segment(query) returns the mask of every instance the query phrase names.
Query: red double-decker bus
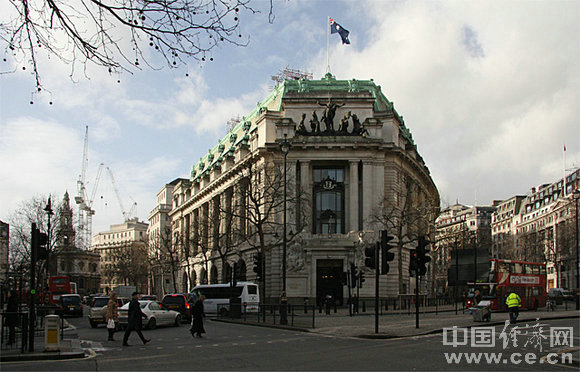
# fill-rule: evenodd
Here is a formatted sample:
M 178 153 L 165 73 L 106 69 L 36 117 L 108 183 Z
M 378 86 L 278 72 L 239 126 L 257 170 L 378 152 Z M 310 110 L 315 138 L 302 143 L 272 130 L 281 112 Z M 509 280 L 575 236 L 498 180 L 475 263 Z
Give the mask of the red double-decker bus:
M 494 310 L 507 310 L 505 301 L 510 292 L 515 292 L 520 296 L 522 303 L 522 308 L 527 309 L 535 309 L 546 306 L 547 286 L 546 263 L 540 263 L 495 259 L 490 259 L 490 273 L 492 304 Z
M 57 304 L 62 294 L 68 294 L 72 293 L 71 290 L 71 284 L 70 280 L 68 276 L 51 276 L 49 279 L 49 296 L 48 300 L 50 303 Z

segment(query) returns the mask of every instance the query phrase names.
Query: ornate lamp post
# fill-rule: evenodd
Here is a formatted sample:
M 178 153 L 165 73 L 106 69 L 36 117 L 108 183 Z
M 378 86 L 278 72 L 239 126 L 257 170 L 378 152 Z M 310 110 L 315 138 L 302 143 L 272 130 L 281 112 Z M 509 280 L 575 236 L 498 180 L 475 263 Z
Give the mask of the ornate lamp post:
M 50 253 L 51 231 L 51 216 L 54 215 L 52 208 L 51 201 L 51 197 L 49 196 L 47 204 L 44 210 L 47 214 L 48 220 L 47 232 L 48 238 L 47 248 L 46 265 L 46 276 L 47 282 L 50 275 L 49 263 Z
M 573 193 L 574 198 L 575 202 L 575 225 L 576 245 L 575 249 L 576 257 L 576 265 L 575 269 L 576 279 L 576 291 L 575 295 L 576 305 L 576 310 L 580 310 L 580 284 L 579 286 L 580 278 L 580 274 L 579 270 L 580 266 L 579 259 L 579 229 L 578 222 L 579 224 L 578 213 L 578 200 L 580 197 L 580 190 L 576 189 Z
M 286 264 L 287 242 L 287 171 L 287 155 L 291 146 L 287 139 L 287 134 L 284 134 L 284 140 L 280 144 L 280 148 L 284 156 L 284 161 L 283 165 L 284 167 L 283 178 L 284 188 L 283 195 L 284 193 L 283 208 L 283 232 L 282 267 L 282 287 L 281 302 L 280 317 L 281 315 L 280 324 L 287 324 L 287 314 L 286 279 Z

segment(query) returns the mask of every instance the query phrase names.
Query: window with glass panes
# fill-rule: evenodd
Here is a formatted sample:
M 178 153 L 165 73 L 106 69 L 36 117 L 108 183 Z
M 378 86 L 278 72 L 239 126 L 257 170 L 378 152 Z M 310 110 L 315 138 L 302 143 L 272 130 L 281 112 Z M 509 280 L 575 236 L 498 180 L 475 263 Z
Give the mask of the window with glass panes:
M 323 234 L 327 234 L 344 233 L 345 228 L 344 223 L 345 218 L 344 213 L 344 167 L 336 166 L 331 166 L 327 167 L 315 167 L 313 170 L 314 192 L 314 233 Z

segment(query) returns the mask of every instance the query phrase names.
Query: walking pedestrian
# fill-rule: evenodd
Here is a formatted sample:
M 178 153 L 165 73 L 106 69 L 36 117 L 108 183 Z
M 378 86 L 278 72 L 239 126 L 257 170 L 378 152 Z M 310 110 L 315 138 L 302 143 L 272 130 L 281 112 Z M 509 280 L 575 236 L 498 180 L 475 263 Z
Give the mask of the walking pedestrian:
M 476 289 L 475 291 L 474 298 L 475 302 L 474 305 L 476 305 L 482 300 L 482 296 L 479 289 Z
M 192 314 L 192 323 L 190 331 L 193 337 L 196 335 L 201 338 L 202 337 L 202 333 L 206 333 L 203 325 L 204 309 L 203 303 L 205 299 L 205 295 L 200 295 L 198 299 L 195 303 L 193 307 Z
M 517 318 L 519 314 L 519 308 L 521 305 L 521 299 L 517 293 L 513 292 L 512 291 L 506 299 L 506 304 L 508 307 L 510 320 L 510 324 L 515 324 L 517 320 Z
M 17 298 L 16 291 L 12 290 L 8 292 L 8 299 L 5 318 L 6 320 L 6 324 L 9 329 L 9 337 L 6 345 L 12 345 L 15 341 L 15 328 L 18 322 L 18 303 Z
M 108 333 L 108 341 L 114 341 L 113 336 L 116 330 L 118 322 L 118 310 L 117 295 L 115 292 L 111 292 L 110 298 L 108 302 L 106 314 L 107 327 Z
M 138 300 L 139 296 L 139 292 L 133 292 L 131 301 L 129 305 L 128 314 L 128 324 L 123 339 L 122 346 L 129 346 L 128 341 L 130 334 L 134 329 L 144 344 L 146 344 L 152 340 L 148 339 L 145 339 L 141 331 L 142 323 L 142 318 L 146 318 L 146 315 L 141 311 L 140 304 Z

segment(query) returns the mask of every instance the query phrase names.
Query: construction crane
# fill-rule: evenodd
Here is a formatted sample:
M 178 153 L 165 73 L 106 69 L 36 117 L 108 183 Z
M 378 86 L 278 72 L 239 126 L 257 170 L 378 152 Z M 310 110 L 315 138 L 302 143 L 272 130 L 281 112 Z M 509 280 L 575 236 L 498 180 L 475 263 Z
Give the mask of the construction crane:
M 79 208 L 79 232 L 80 248 L 85 250 L 90 247 L 92 240 L 92 217 L 95 213 L 92 206 L 104 164 L 102 162 L 99 166 L 93 187 L 90 199 L 87 198 L 86 185 L 86 173 L 88 165 L 88 126 L 86 126 L 82 162 L 82 170 L 77 183 L 77 188 L 78 194 L 74 199 Z
M 129 220 L 135 211 L 137 204 L 132 198 L 133 202 L 133 203 L 129 212 L 126 212 L 120 194 L 119 190 L 116 183 L 115 179 L 111 170 L 108 166 L 107 168 L 106 168 L 109 174 L 116 195 L 123 215 L 125 220 L 125 222 Z

